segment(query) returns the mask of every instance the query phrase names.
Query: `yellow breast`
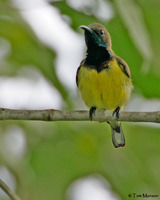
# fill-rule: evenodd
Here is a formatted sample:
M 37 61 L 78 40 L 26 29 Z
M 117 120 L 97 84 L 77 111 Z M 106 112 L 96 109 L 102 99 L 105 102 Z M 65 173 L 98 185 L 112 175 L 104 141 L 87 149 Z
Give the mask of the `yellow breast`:
M 113 110 L 119 106 L 120 106 L 121 109 L 128 102 L 132 88 L 132 84 L 130 79 L 122 70 L 118 65 L 115 59 L 114 61 L 110 61 L 108 69 L 105 69 L 100 72 L 98 72 L 94 69 L 89 68 L 82 66 L 81 67 L 78 73 L 78 87 L 80 91 L 82 98 L 87 106 L 90 108 L 92 107 L 96 107 L 99 109 L 104 109 Z

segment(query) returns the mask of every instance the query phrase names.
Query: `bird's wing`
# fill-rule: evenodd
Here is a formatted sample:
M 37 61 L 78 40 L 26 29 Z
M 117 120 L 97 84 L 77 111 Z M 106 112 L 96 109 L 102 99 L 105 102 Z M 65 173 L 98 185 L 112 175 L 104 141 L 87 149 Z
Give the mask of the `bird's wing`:
M 130 70 L 127 64 L 124 60 L 117 56 L 115 56 L 115 60 L 116 59 L 118 64 L 124 73 L 130 78 L 131 78 Z
M 79 67 L 78 68 L 76 74 L 76 82 L 78 88 L 78 74 L 81 67 L 84 63 L 84 60 L 82 60 Z

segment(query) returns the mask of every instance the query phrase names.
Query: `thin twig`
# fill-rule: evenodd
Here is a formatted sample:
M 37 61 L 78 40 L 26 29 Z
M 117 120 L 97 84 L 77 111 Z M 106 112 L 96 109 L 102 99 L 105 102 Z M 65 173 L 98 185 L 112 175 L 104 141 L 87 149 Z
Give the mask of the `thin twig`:
M 62 110 L 64 111 L 51 109 L 45 110 L 18 110 L 12 109 L 0 108 L 0 120 L 27 120 L 48 121 L 90 121 L 89 114 L 89 112 L 84 110 L 76 110 L 72 111 L 68 110 Z M 160 123 L 160 111 L 156 111 L 158 112 L 120 112 L 119 121 L 136 122 L 151 122 Z M 104 110 L 98 110 L 93 117 L 93 121 L 97 121 L 102 122 L 111 121 L 116 119 L 115 116 L 112 111 Z
M 5 182 L 4 184 L 4 180 L 3 182 L 1 178 L 0 181 L 0 187 L 11 199 L 12 200 L 21 200 L 14 191 L 11 190 L 6 184 Z

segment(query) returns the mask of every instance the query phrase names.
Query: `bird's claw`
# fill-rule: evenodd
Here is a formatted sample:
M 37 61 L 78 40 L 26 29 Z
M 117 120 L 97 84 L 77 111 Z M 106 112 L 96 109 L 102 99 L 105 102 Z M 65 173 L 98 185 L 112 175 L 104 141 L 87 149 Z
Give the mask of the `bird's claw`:
M 113 114 L 113 116 L 116 115 L 116 120 L 120 119 L 119 118 L 120 107 L 118 106 L 113 112 L 112 116 Z
M 89 116 L 91 121 L 92 121 L 94 113 L 95 113 L 96 107 L 91 107 L 91 109 L 89 111 Z

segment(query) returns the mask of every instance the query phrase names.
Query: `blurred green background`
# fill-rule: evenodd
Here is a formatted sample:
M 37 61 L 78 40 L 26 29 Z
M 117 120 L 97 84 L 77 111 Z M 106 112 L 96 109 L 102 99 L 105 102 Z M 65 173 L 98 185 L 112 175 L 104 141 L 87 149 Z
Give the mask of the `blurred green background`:
M 82 0 L 50 1 L 34 1 L 0 0 L 0 106 L 5 107 L 26 109 L 31 108 L 86 109 L 76 88 L 75 81 L 76 70 L 81 60 L 85 55 L 85 46 L 82 32 L 77 27 L 83 24 L 100 23 L 104 25 L 111 34 L 114 52 L 125 60 L 130 67 L 134 88 L 130 103 L 126 109 L 133 111 L 156 111 L 160 110 L 160 36 L 160 0 L 147 0 L 94 0 L 86 1 Z M 77 188 L 72 186 L 79 180 L 89 180 L 91 176 L 99 185 L 96 192 L 101 185 L 102 193 L 113 195 L 109 197 L 98 198 L 99 200 L 110 199 L 132 199 L 127 196 L 132 193 L 158 195 L 160 200 L 160 126 L 152 124 L 138 123 L 123 123 L 126 140 L 126 148 L 114 149 L 111 140 L 110 127 L 104 123 L 88 122 L 50 122 L 0 121 L 0 176 L 24 200 L 36 199 L 41 200 L 87 200 L 82 194 L 81 187 L 85 181 L 81 181 Z M 37 99 L 33 101 L 33 94 L 27 97 L 26 104 L 18 103 L 24 94 L 26 85 L 23 80 L 28 81 L 32 89 L 39 79 L 43 79 L 42 85 L 47 84 L 47 89 L 34 91 Z M 48 23 L 45 14 L 53 11 L 55 16 L 49 16 L 53 22 L 49 24 L 53 32 L 52 43 L 47 31 L 43 30 L 43 23 Z M 47 103 L 37 104 L 49 93 L 53 93 L 51 100 L 58 98 L 55 104 Z M 11 88 L 12 84 L 7 84 L 10 80 L 17 81 L 17 88 L 21 85 L 23 89 L 14 94 Z M 8 200 L 7 196 L 1 191 L 0 200 Z M 36 14 L 39 13 L 39 21 L 35 21 Z M 88 191 L 89 199 L 94 199 Z M 59 50 L 65 51 L 60 55 Z M 49 10 L 43 13 L 43 9 Z M 12 104 L 14 99 L 16 103 Z M 44 17 L 44 21 L 40 20 Z

